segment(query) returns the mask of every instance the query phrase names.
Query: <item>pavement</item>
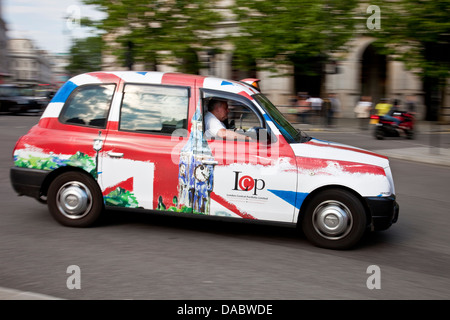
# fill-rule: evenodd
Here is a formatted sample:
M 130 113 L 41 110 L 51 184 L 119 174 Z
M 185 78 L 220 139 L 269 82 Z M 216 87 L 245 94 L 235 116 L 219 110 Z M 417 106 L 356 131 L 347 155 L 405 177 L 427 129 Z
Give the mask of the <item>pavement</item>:
M 376 150 L 376 152 L 392 158 L 425 163 L 446 166 L 450 167 L 450 148 L 440 148 L 428 146 L 416 146 L 403 148 Z M 336 120 L 336 126 L 330 127 L 326 127 L 322 125 L 294 124 L 295 127 L 312 132 L 316 131 L 339 132 L 360 132 L 357 119 L 344 118 L 340 118 Z M 64 300 L 59 298 L 42 294 L 0 287 L 0 300 Z M 417 121 L 416 126 L 418 131 L 422 134 L 450 134 L 450 124 L 437 124 L 424 121 Z
M 430 164 L 446 166 L 450 166 L 450 148 L 444 148 L 427 145 L 418 145 L 417 146 L 400 148 L 377 149 L 373 151 L 391 158 Z M 322 125 L 312 124 L 294 124 L 295 127 L 312 133 L 317 132 L 341 132 L 352 133 L 361 132 L 357 119 L 351 118 L 339 118 L 335 121 L 337 125 L 330 127 L 326 127 Z M 419 134 L 433 134 L 437 135 L 450 134 L 450 124 L 439 124 L 435 122 L 423 121 L 417 121 L 415 125 L 416 129 Z

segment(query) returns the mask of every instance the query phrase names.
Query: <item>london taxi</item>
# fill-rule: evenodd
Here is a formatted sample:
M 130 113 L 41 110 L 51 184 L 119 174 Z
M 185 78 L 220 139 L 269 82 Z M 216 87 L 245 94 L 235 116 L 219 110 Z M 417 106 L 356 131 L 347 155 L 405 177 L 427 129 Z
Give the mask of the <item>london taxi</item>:
M 92 226 L 109 207 L 169 212 L 173 214 L 192 214 L 287 223 L 301 227 L 306 237 L 317 246 L 336 249 L 347 249 L 357 244 L 365 232 L 386 229 L 397 221 L 398 211 L 393 180 L 388 158 L 366 150 L 312 138 L 294 128 L 271 102 L 255 87 L 241 81 L 234 81 L 212 77 L 174 73 L 125 71 L 121 72 L 94 72 L 75 76 L 62 86 L 48 105 L 37 124 L 18 140 L 13 152 L 14 165 L 10 171 L 12 186 L 19 195 L 30 196 L 47 203 L 51 215 L 62 225 L 74 227 Z M 227 141 L 206 137 L 204 133 L 204 116 L 209 99 L 219 99 L 227 101 L 229 108 L 229 129 L 251 137 L 251 139 Z

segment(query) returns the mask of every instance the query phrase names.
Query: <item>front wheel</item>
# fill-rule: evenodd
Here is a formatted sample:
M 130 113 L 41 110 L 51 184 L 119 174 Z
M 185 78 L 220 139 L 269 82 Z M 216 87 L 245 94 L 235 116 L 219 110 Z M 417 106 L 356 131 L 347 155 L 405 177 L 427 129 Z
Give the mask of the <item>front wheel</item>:
M 306 210 L 302 223 L 303 232 L 308 239 L 317 246 L 332 249 L 347 249 L 356 245 L 366 231 L 367 219 L 364 208 L 360 200 L 354 195 L 347 191 L 339 189 L 332 189 L 321 192 L 314 197 L 309 204 Z
M 77 172 L 66 172 L 55 178 L 49 187 L 47 201 L 49 210 L 56 221 L 63 225 L 73 227 L 88 227 L 95 223 L 99 218 L 103 210 L 102 194 L 94 179 L 85 174 Z

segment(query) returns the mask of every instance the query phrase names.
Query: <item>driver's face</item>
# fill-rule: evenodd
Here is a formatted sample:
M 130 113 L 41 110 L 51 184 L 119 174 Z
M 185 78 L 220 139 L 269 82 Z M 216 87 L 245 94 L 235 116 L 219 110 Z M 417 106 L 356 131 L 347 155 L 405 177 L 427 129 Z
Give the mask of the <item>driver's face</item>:
M 221 121 L 227 120 L 229 111 L 228 104 L 225 102 L 221 102 L 219 106 L 216 107 L 216 114 L 215 114 L 217 118 Z

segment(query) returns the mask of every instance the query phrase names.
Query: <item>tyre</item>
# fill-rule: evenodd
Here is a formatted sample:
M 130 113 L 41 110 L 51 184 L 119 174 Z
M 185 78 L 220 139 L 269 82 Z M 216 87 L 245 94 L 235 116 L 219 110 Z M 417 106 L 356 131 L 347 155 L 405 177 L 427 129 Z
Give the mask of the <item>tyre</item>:
M 87 227 L 93 225 L 100 217 L 103 211 L 103 204 L 102 193 L 95 180 L 89 176 L 85 174 L 77 172 L 66 172 L 55 178 L 53 182 L 49 185 L 47 200 L 49 210 L 54 219 L 63 225 L 73 227 Z
M 415 137 L 415 135 L 414 130 L 407 130 L 405 131 L 406 135 L 406 138 L 409 139 L 414 139 Z
M 375 131 L 374 134 L 375 138 L 379 140 L 383 140 L 385 136 L 383 131 L 382 129 L 377 127 L 376 129 L 375 127 Z
M 367 219 L 364 207 L 359 199 L 353 194 L 345 190 L 339 189 L 329 189 L 318 194 L 312 199 L 307 208 L 302 221 L 302 228 L 307 239 L 317 246 L 332 249 L 348 249 L 357 244 L 365 232 L 367 224 Z

